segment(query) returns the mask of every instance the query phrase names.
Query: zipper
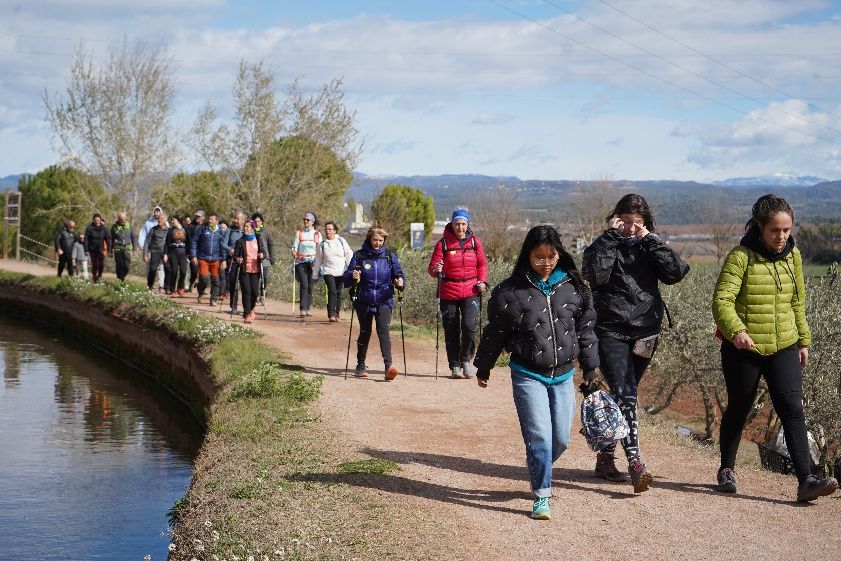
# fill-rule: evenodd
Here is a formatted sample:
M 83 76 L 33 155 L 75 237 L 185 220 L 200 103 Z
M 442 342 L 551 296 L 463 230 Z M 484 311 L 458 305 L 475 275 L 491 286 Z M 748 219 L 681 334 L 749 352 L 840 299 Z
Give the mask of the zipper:
M 558 287 L 569 281 L 569 277 L 567 276 L 555 286 L 550 294 L 546 295 L 547 309 L 549 314 L 550 328 L 552 335 L 554 362 L 552 369 L 551 375 L 550 377 L 554 378 L 555 371 L 558 365 L 559 359 L 558 360 L 557 337 L 554 324 L 555 323 L 551 305 L 551 297 L 556 291 Z M 530 284 L 535 287 L 538 291 L 542 292 L 532 280 L 527 272 L 525 275 Z

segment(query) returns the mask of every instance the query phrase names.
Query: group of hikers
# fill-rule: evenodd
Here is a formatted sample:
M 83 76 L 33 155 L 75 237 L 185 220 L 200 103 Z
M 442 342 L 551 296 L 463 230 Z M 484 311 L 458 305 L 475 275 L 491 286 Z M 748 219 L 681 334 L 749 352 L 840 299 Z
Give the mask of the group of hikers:
M 638 386 L 656 351 L 664 317 L 669 315 L 658 285 L 679 283 L 689 272 L 689 265 L 658 235 L 651 208 L 643 196 L 631 193 L 622 197 L 606 218 L 607 229 L 584 250 L 581 272 L 552 225 L 536 225 L 526 235 L 509 277 L 491 290 L 486 321 L 477 347 L 476 329 L 484 293 L 490 288 L 485 248 L 471 228 L 468 209 L 457 208 L 432 251 L 427 273 L 437 279 L 436 294 L 450 372 L 452 378 L 476 378 L 479 388 L 487 388 L 491 371 L 503 351 L 508 352 L 514 401 L 525 446 L 531 488 L 534 495 L 531 518 L 549 519 L 553 462 L 568 448 L 576 401 L 574 374 L 576 361 L 583 373 L 582 394 L 596 391 L 600 372 L 629 429 L 620 441 L 628 464 L 627 475 L 616 466 L 616 440 L 597 450 L 594 475 L 612 482 L 630 482 L 635 493 L 645 492 L 655 481 L 640 451 L 637 415 Z M 794 211 L 786 200 L 769 194 L 756 200 L 740 243 L 728 253 L 715 286 L 711 305 L 721 347 L 721 362 L 728 398 L 720 429 L 720 461 L 715 488 L 724 493 L 736 493 L 736 455 L 760 380 L 764 379 L 779 418 L 798 483 L 797 500 L 805 503 L 836 492 L 837 480 L 812 475 L 802 396 L 802 369 L 808 363 L 811 334 L 805 315 L 806 299 L 802 260 L 792 234 Z M 315 214 L 307 211 L 292 243 L 295 277 L 300 290 L 299 312 L 302 319 L 311 315 L 312 286 L 321 277 L 328 287 L 327 317 L 330 322 L 340 321 L 342 289 L 350 289 L 352 313 L 359 319 L 355 377 L 368 378 L 367 350 L 375 323 L 387 381 L 400 375 L 393 361 L 389 331 L 396 296 L 400 297 L 407 284 L 397 253 L 387 247 L 388 232 L 379 227 L 370 227 L 361 248 L 353 252 L 334 221 L 325 223 L 323 237 Z M 168 291 L 182 293 L 186 257 L 198 263 L 199 300 L 210 279 L 212 303 L 219 297 L 219 279 L 227 261 L 236 272 L 228 280 L 229 287 L 241 281 L 245 321 L 252 317 L 256 299 L 274 260 L 272 244 L 258 213 L 250 221 L 237 212 L 225 233 L 219 230 L 217 215 L 197 212 L 191 225 L 170 220 L 156 207 L 155 225 L 141 232 L 151 288 L 158 262 L 169 263 Z M 123 214 L 109 232 L 97 214 L 83 237 L 74 235 L 72 222 L 56 237 L 60 268 L 74 269 L 74 243 L 81 243 L 91 260 L 94 281 L 101 277 L 103 256 L 131 249 L 131 241 L 118 246 L 117 237 L 126 228 Z

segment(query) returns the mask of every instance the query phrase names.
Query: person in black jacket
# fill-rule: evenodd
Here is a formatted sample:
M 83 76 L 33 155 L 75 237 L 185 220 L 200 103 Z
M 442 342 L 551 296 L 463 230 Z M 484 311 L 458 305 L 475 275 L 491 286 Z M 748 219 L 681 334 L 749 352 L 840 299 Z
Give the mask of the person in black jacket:
M 635 493 L 646 491 L 654 479 L 641 458 L 638 437 L 637 406 L 637 387 L 652 358 L 660 331 L 665 309 L 658 287 L 659 283 L 674 284 L 683 279 L 690 269 L 679 255 L 655 234 L 655 222 L 648 203 L 640 194 L 628 194 L 621 199 L 607 218 L 609 228 L 584 251 L 582 273 L 592 287 L 597 318 L 596 324 L 602 373 L 629 425 L 630 433 L 622 442 L 629 465 L 629 471 Z M 626 481 L 625 477 L 615 466 L 615 445 L 597 454 L 595 476 L 612 481 Z M 595 384 L 595 372 L 586 377 L 587 384 Z
M 92 222 L 87 228 L 84 235 L 85 243 L 85 253 L 90 257 L 92 279 L 94 283 L 98 282 L 102 275 L 104 267 L 105 256 L 111 252 L 111 236 L 109 228 L 104 224 L 100 213 L 94 213 Z
M 268 257 L 268 250 L 265 239 L 255 232 L 254 221 L 244 221 L 242 228 L 242 234 L 235 243 L 232 259 L 237 265 L 236 269 L 236 277 L 232 278 L 230 282 L 235 283 L 238 278 L 240 284 L 243 307 L 243 323 L 251 323 L 255 317 L 255 308 L 260 295 L 260 282 L 262 278 L 262 261 Z M 231 310 L 236 310 L 236 302 L 231 301 Z M 236 297 L 235 289 L 232 287 L 232 300 Z
M 77 238 L 75 231 L 75 221 L 71 220 L 67 220 L 57 235 L 55 242 L 55 249 L 58 263 L 57 270 L 57 276 L 61 277 L 66 266 L 68 276 L 74 276 L 73 251 Z
M 491 370 L 503 349 L 509 352 L 514 400 L 526 448 L 526 456 L 532 491 L 535 496 L 531 516 L 536 519 L 550 519 L 549 498 L 551 494 L 552 465 L 568 447 L 576 400 L 573 377 L 576 357 L 586 374 L 599 366 L 598 342 L 593 329 L 596 317 L 590 301 L 590 292 L 578 271 L 570 254 L 564 249 L 559 235 L 553 227 L 541 224 L 528 232 L 511 276 L 494 289 L 488 305 L 488 320 L 474 361 L 479 388 L 487 387 Z
M 185 229 L 177 217 L 173 216 L 170 220 L 171 226 L 167 232 L 165 247 L 165 255 L 164 260 L 168 269 L 168 280 L 167 291 L 172 297 L 183 296 L 185 287 L 186 278 L 189 271 L 189 262 L 187 256 L 187 234 Z
M 157 224 L 149 230 L 145 237 L 143 250 L 144 262 L 148 264 L 147 273 L 147 288 L 151 292 L 156 278 L 159 265 L 167 263 L 166 243 L 169 229 L 166 215 L 161 212 L 157 217 Z M 169 293 L 169 286 L 167 285 L 166 292 Z

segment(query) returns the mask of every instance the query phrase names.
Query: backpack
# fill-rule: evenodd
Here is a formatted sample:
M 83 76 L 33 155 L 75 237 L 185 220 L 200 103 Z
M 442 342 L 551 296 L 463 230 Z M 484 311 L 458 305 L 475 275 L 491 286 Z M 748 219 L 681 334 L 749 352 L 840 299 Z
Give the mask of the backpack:
M 581 405 L 581 427 L 580 432 L 585 438 L 590 448 L 596 452 L 603 450 L 615 441 L 627 437 L 630 431 L 627 423 L 618 405 L 610 395 L 602 390 L 598 390 L 584 398 Z
M 448 249 L 445 237 L 441 237 L 440 241 L 442 248 L 443 253 L 446 254 Z M 477 252 L 475 237 L 471 235 L 470 239 L 472 248 L 474 252 Z M 465 249 L 463 246 L 458 249 Z
M 393 263 L 392 251 L 386 250 L 385 254 L 388 265 L 393 278 L 395 274 Z M 361 250 L 356 250 L 353 255 L 353 258 L 357 264 L 357 266 L 361 266 L 361 264 L 364 258 Z

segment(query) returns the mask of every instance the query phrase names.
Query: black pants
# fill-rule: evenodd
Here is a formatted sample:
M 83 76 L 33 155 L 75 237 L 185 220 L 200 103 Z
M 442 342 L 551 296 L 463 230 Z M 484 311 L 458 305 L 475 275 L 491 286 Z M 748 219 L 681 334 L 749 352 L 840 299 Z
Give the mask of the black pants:
M 147 288 L 152 289 L 156 278 L 159 265 L 161 265 L 163 258 L 163 253 L 159 252 L 150 252 L 147 270 Z
M 192 292 L 193 287 L 197 285 L 198 279 L 198 264 L 193 263 L 191 259 L 189 262 L 190 278 L 187 290 Z
M 313 267 L 311 262 L 298 263 L 295 267 L 295 275 L 300 288 L 300 304 L 299 308 L 301 312 L 305 312 L 309 311 L 311 306 L 312 292 L 314 283 L 312 279 L 312 273 Z
M 802 482 L 810 473 L 810 460 L 808 439 L 802 402 L 802 373 L 797 345 L 793 345 L 768 356 L 762 356 L 748 350 L 738 349 L 730 342 L 723 342 L 721 348 L 722 367 L 728 394 L 728 403 L 721 422 L 720 435 L 721 467 L 734 468 L 743 428 L 754 400 L 760 377 L 765 379 L 773 405 L 781 421 L 789 454 L 798 480 Z
M 450 368 L 461 367 L 463 363 L 470 363 L 476 351 L 476 320 L 479 310 L 479 302 L 478 297 L 470 297 L 462 300 L 441 300 L 440 304 L 447 356 Z
M 185 287 L 186 278 L 189 267 L 189 262 L 184 249 L 179 250 L 177 249 L 168 253 L 168 260 L 167 267 L 169 271 L 167 289 L 172 293 L 179 289 L 183 290 Z
M 123 250 L 118 250 L 114 252 L 116 276 L 120 280 L 124 280 L 126 277 L 130 269 L 131 257 L 131 253 Z
M 243 315 L 245 317 L 255 308 L 258 301 L 260 288 L 260 273 L 243 273 L 239 278 L 242 297 Z
M 97 250 L 89 254 L 91 265 L 91 273 L 93 282 L 98 282 L 103 274 L 105 257 L 101 251 Z
M 382 303 L 379 307 L 377 312 L 373 312 L 365 308 L 361 309 L 357 307 L 356 310 L 359 317 L 360 332 L 357 342 L 357 362 L 361 364 L 365 363 L 368 346 L 372 332 L 372 324 L 374 319 L 376 319 L 376 328 L 386 371 L 392 365 L 392 359 L 390 335 L 390 324 L 392 316 L 392 309 Z
M 640 381 L 651 360 L 637 355 L 632 352 L 635 341 L 626 341 L 602 335 L 599 340 L 600 369 L 629 426 L 629 435 L 621 441 L 626 457 L 629 462 L 640 457 L 637 413 L 637 389 Z M 615 452 L 615 443 L 602 451 L 611 454 Z
M 58 257 L 57 276 L 61 277 L 66 267 L 68 276 L 74 276 L 74 269 L 72 257 L 72 253 L 66 253 L 66 252 Z
M 343 284 L 342 276 L 324 275 L 323 277 L 328 289 L 328 294 L 327 307 L 328 317 L 338 317 L 341 310 L 341 296 Z

